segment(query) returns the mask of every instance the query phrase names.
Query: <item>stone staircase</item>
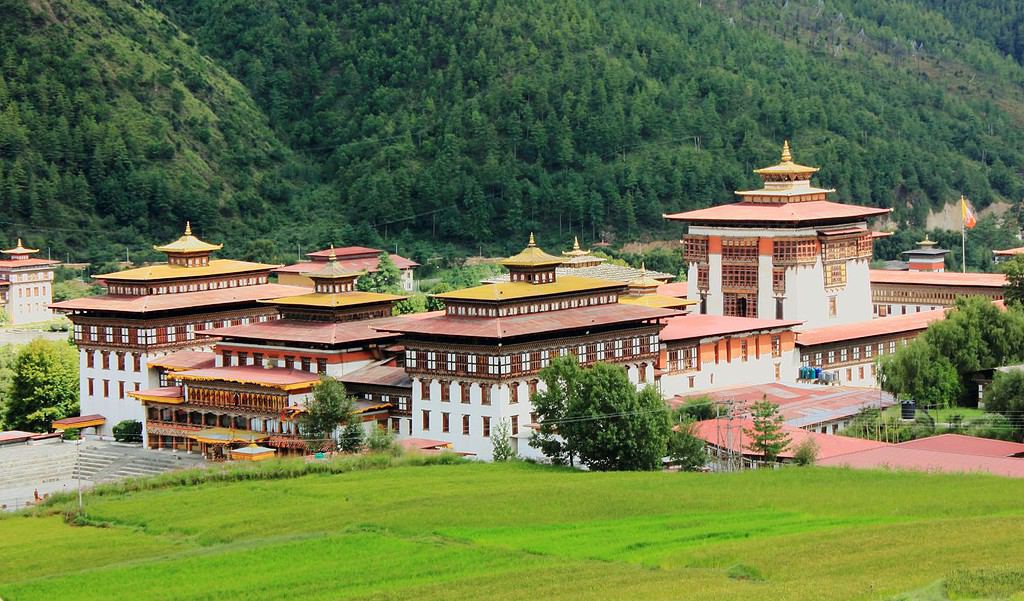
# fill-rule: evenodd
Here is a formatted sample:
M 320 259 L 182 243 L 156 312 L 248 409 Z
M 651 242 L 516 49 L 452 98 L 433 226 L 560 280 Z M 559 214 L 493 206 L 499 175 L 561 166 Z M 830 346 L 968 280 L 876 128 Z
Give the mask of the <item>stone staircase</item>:
M 129 477 L 139 477 L 153 475 L 173 470 L 201 466 L 204 462 L 201 456 L 145 449 L 137 446 L 95 441 L 82 441 L 81 446 L 73 442 L 21 445 L 0 448 L 0 491 L 16 488 L 37 486 L 52 482 L 78 480 L 91 484 L 114 481 Z

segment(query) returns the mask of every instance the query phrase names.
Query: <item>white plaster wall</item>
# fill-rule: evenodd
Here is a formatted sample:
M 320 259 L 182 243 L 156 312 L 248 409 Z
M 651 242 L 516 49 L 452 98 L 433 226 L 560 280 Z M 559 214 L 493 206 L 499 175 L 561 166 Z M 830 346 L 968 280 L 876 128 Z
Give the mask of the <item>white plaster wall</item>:
M 129 354 L 126 358 L 125 370 L 118 370 L 115 355 L 111 353 L 111 369 L 103 370 L 99 351 L 81 349 L 79 353 L 80 371 L 80 415 L 100 414 L 106 418 L 106 423 L 97 429 L 100 434 L 106 436 L 112 435 L 112 427 L 122 420 L 133 420 L 144 421 L 144 409 L 139 401 L 126 394 L 134 390 L 137 382 L 142 389 L 158 386 L 158 379 L 149 373 L 147 365 L 149 357 L 142 355 L 142 365 L 141 372 L 134 371 L 133 362 L 135 358 Z M 103 379 L 110 380 L 110 393 L 108 399 L 103 396 Z M 86 367 L 87 353 L 94 353 L 94 368 Z M 125 398 L 120 398 L 118 381 L 125 381 Z M 90 377 L 94 379 L 93 395 L 88 395 L 88 381 Z
M 758 305 L 757 317 L 764 319 L 775 319 L 775 295 L 773 291 L 773 259 L 771 255 L 758 255 Z
M 675 372 L 663 375 L 660 380 L 661 391 L 664 398 L 670 398 L 681 394 L 685 395 L 714 388 L 754 385 L 775 382 L 775 364 L 780 366 L 780 383 L 793 383 L 797 378 L 798 359 L 796 351 L 785 351 L 777 358 L 768 353 L 757 358 L 752 358 L 745 362 L 739 357 L 734 357 L 730 363 L 723 359 L 717 364 L 712 361 L 703 363 L 698 371 Z M 694 376 L 694 388 L 689 387 L 689 376 Z
M 713 315 L 722 315 L 724 308 L 723 304 L 722 281 L 722 260 L 720 254 L 709 254 L 708 258 L 709 262 L 709 288 L 708 290 L 707 313 Z

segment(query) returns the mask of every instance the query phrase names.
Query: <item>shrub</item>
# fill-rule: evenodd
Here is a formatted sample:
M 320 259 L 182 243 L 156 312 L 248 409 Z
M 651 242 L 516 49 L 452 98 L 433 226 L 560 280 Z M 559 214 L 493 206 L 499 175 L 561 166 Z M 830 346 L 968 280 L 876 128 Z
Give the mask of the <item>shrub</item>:
M 113 428 L 113 433 L 116 441 L 121 442 L 142 442 L 142 422 L 134 420 L 124 420 L 117 423 Z
M 80 430 L 75 428 L 69 428 L 62 431 L 62 440 L 74 441 L 80 439 Z
M 795 446 L 794 451 L 794 464 L 801 466 L 810 466 L 815 464 L 819 449 L 818 445 L 810 436 Z
M 369 450 L 375 452 L 394 452 L 398 448 L 396 444 L 394 435 L 391 431 L 384 428 L 375 427 L 366 439 L 366 445 Z
M 727 574 L 729 578 L 737 580 L 761 581 L 765 579 L 757 568 L 740 563 L 742 564 L 736 564 L 727 569 Z

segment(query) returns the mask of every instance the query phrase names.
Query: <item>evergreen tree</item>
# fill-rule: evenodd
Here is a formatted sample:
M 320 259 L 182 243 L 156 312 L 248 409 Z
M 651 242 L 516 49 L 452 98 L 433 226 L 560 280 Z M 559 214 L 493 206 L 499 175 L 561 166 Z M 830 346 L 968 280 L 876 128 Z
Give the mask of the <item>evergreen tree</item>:
M 790 436 L 783 431 L 784 420 L 779 411 L 778 406 L 766 400 L 763 400 L 754 404 L 751 409 L 752 428 L 744 429 L 744 433 L 749 439 L 748 447 L 754 452 L 762 456 L 767 463 L 775 462 L 780 454 L 789 446 Z
M 332 451 L 339 448 L 339 443 L 348 441 L 347 433 L 340 438 L 338 430 L 341 424 L 350 424 L 354 422 L 354 401 L 347 393 L 343 384 L 336 379 L 324 376 L 313 388 L 312 397 L 305 402 L 305 410 L 301 415 L 298 423 L 300 435 L 305 439 L 307 448 L 313 451 Z

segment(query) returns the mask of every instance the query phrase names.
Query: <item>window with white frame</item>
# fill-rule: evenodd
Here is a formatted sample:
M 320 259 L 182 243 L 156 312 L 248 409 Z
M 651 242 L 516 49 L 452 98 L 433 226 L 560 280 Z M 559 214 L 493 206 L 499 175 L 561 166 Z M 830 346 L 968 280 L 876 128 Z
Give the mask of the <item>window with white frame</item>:
M 470 373 L 477 373 L 477 356 L 474 354 L 469 354 L 467 357 L 467 371 Z
M 596 361 L 604 361 L 606 352 L 605 349 L 605 342 L 598 342 L 596 345 Z
M 408 367 L 413 368 L 417 368 L 417 354 L 415 350 L 407 350 L 406 355 L 406 363 Z
M 539 367 L 542 369 L 548 366 L 550 362 L 550 350 L 542 350 L 540 356 L 540 363 Z
M 455 372 L 455 353 L 447 353 L 446 358 L 446 367 L 447 371 L 451 372 Z
M 619 339 L 614 342 L 614 357 L 619 358 L 623 356 L 623 345 L 624 347 L 623 340 Z
M 427 354 L 427 368 L 431 370 L 436 369 L 436 353 L 433 351 L 429 351 Z

